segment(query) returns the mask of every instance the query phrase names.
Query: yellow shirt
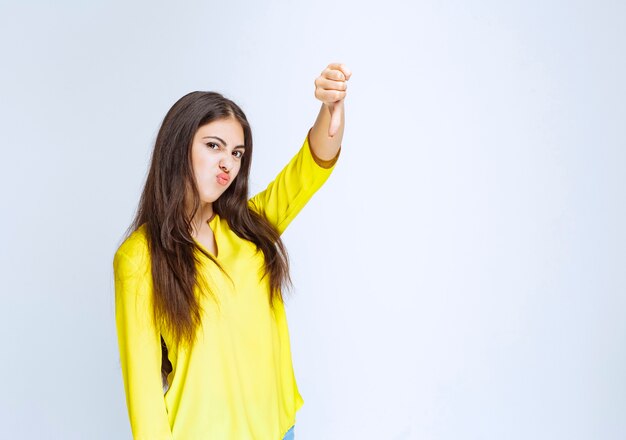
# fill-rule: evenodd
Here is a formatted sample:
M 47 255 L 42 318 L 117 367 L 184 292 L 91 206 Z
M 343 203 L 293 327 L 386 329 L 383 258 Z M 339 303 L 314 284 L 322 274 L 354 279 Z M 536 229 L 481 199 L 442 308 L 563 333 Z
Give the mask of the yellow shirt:
M 119 247 L 114 258 L 116 321 L 121 366 L 132 433 L 135 440 L 281 440 L 286 432 L 295 422 L 295 414 L 303 404 L 293 371 L 287 322 L 283 304 L 276 301 L 274 312 L 269 305 L 269 275 L 262 280 L 263 252 L 255 253 L 255 245 L 232 232 L 225 220 L 216 215 L 209 223 L 217 244 L 217 258 L 234 282 L 234 286 L 208 258 L 202 258 L 200 270 L 207 274 L 207 281 L 220 302 L 219 308 L 210 295 L 200 295 L 203 313 L 197 341 L 190 351 L 187 346 L 175 347 L 169 333 L 156 329 L 151 319 L 152 291 L 149 255 L 144 224 L 131 234 Z M 249 207 L 266 216 L 281 234 L 331 174 L 340 152 L 331 161 L 324 161 L 315 156 L 310 148 L 308 133 L 302 147 L 266 189 L 249 200 Z M 169 350 L 168 356 L 173 368 L 164 387 L 161 375 L 161 334 Z

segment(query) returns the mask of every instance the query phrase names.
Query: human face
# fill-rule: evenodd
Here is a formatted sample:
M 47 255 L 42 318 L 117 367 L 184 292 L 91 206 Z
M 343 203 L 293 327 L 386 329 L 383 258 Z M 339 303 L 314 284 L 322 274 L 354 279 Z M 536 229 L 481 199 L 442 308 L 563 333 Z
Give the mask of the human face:
M 194 135 L 191 152 L 192 164 L 196 184 L 202 203 L 212 203 L 218 199 L 234 181 L 240 169 L 242 157 L 245 152 L 243 127 L 235 118 L 227 118 L 213 121 L 200 127 Z

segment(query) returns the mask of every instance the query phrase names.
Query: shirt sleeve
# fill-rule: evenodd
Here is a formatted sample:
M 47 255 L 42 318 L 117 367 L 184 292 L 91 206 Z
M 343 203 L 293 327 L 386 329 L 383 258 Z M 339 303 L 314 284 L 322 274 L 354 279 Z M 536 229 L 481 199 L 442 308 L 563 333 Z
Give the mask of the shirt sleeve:
M 341 146 L 334 159 L 324 160 L 314 155 L 309 142 L 310 128 L 301 148 L 290 161 L 279 173 L 275 179 L 262 191 L 250 198 L 249 206 L 256 211 L 263 214 L 278 230 L 281 235 L 288 225 L 302 209 L 315 193 L 326 181 L 334 169 L 341 152 Z
M 114 258 L 115 300 L 116 322 L 121 366 L 132 433 L 135 440 L 173 440 L 165 404 L 161 371 L 161 358 L 162 354 L 160 333 L 155 327 L 152 320 L 152 281 L 149 265 L 137 263 L 126 254 L 118 250 Z

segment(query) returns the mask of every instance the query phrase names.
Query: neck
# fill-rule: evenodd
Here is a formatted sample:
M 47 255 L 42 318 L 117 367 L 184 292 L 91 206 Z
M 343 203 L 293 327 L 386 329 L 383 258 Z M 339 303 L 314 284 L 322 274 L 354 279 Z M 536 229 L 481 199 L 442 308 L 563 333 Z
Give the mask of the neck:
M 208 222 L 212 217 L 214 213 L 212 203 L 202 203 L 200 207 L 196 213 L 192 221 L 192 225 L 194 230 L 193 233 L 194 236 L 205 227 L 208 227 Z

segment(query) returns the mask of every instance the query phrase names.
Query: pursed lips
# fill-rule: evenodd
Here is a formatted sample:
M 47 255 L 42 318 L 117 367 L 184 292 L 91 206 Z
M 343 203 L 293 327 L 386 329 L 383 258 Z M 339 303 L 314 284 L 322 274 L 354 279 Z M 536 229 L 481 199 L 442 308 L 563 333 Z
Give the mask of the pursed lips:
M 224 173 L 221 173 L 217 175 L 217 181 L 222 185 L 226 185 L 230 180 L 230 176 Z

